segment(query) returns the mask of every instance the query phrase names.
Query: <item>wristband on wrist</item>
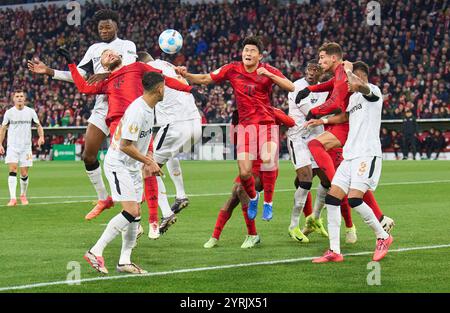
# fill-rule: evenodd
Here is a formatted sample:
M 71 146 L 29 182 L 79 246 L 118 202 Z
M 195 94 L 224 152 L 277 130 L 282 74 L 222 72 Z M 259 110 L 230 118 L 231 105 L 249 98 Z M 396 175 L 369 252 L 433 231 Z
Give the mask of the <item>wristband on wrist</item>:
M 326 118 L 322 118 L 323 124 L 328 124 L 328 119 Z

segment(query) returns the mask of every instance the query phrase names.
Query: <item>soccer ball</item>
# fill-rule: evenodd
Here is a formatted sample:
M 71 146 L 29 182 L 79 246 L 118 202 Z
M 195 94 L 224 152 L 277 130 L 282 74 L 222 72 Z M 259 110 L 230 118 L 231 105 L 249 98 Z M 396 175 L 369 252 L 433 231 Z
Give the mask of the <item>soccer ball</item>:
M 182 47 L 183 43 L 183 39 L 180 33 L 177 31 L 173 29 L 167 29 L 160 34 L 159 39 L 159 45 L 163 52 L 167 53 L 168 54 L 174 54 L 178 52 L 179 52 Z

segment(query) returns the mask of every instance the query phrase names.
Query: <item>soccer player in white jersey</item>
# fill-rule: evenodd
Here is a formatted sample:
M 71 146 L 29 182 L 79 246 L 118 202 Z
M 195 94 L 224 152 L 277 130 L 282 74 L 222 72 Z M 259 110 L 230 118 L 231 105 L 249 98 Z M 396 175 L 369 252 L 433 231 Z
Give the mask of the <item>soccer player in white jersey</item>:
M 39 137 L 37 146 L 41 146 L 44 142 L 44 131 L 40 123 L 35 110 L 25 106 L 26 98 L 24 91 L 20 90 L 13 91 L 13 100 L 14 106 L 6 111 L 4 115 L 2 125 L 0 131 L 0 153 L 2 156 L 5 152 L 3 142 L 7 131 L 8 132 L 7 145 L 7 149 L 5 161 L 9 168 L 9 172 L 8 183 L 10 195 L 10 200 L 7 205 L 14 206 L 17 204 L 16 196 L 17 176 L 17 170 L 20 166 L 20 190 L 21 188 L 20 198 L 22 205 L 28 205 L 26 194 L 29 182 L 28 173 L 28 168 L 32 166 L 33 162 L 32 157 L 31 127 L 33 122 L 37 125 L 37 129 Z
M 288 94 L 289 108 L 289 116 L 295 120 L 296 126 L 289 128 L 287 132 L 288 148 L 292 162 L 296 171 L 296 190 L 294 196 L 294 204 L 291 215 L 291 223 L 288 229 L 290 235 L 293 239 L 302 243 L 306 243 L 310 241 L 299 228 L 299 222 L 301 214 L 306 202 L 307 197 L 312 185 L 313 172 L 327 182 L 322 185 L 329 185 L 329 182 L 325 175 L 321 175 L 320 171 L 307 146 L 308 142 L 324 131 L 323 126 L 308 128 L 303 127 L 309 110 L 325 102 L 329 92 L 312 92 L 298 104 L 295 101 L 296 94 L 308 86 L 317 84 L 321 75 L 321 69 L 317 62 L 313 60 L 307 63 L 305 77 L 294 82 L 295 87 L 295 91 Z M 319 224 L 322 228 L 324 231 L 323 225 Z M 317 222 L 322 223 L 319 219 Z
M 112 198 L 110 197 L 103 181 L 101 168 L 97 156 L 100 148 L 105 139 L 109 134 L 109 128 L 107 127 L 105 119 L 108 112 L 107 96 L 103 95 L 97 95 L 94 107 L 91 114 L 86 132 L 85 143 L 85 148 L 83 154 L 83 159 L 87 174 L 97 193 L 98 201 L 95 207 L 85 216 L 89 220 L 94 218 L 104 210 L 113 206 Z M 123 64 L 126 65 L 136 62 L 136 47 L 134 43 L 128 40 L 123 40 L 117 37 L 119 21 L 119 17 L 117 13 L 111 10 L 104 9 L 96 12 L 95 17 L 98 22 L 98 33 L 101 41 L 90 46 L 78 66 L 79 71 L 84 77 L 89 73 L 97 74 L 88 81 L 92 82 L 103 79 L 108 75 L 100 62 L 102 52 L 109 48 L 116 51 L 121 55 Z M 31 72 L 42 74 L 46 74 L 55 79 L 69 82 L 73 82 L 70 71 L 61 71 L 52 69 L 46 66 L 43 62 L 36 60 L 28 61 L 28 66 Z
M 347 76 L 352 77 L 349 84 L 349 91 L 354 92 L 350 97 L 346 115 L 335 116 L 328 119 L 329 123 L 339 123 L 348 118 L 349 124 L 349 131 L 347 140 L 343 148 L 344 161 L 340 164 L 332 181 L 332 185 L 325 201 L 328 212 L 328 228 L 330 243 L 330 248 L 322 257 L 314 259 L 312 263 L 343 262 L 343 257 L 340 250 L 340 225 L 341 221 L 340 208 L 341 200 L 347 195 L 350 206 L 361 215 L 364 221 L 374 232 L 377 238 L 376 249 L 373 256 L 373 261 L 380 261 L 387 253 L 389 248 L 393 241 L 393 237 L 385 231 L 371 209 L 363 200 L 364 194 L 369 190 L 375 191 L 381 174 L 382 158 L 381 145 L 379 135 L 381 122 L 382 96 L 380 89 L 376 86 L 368 83 L 369 66 L 363 62 L 359 61 L 353 64 L 349 62 L 344 62 L 344 66 Z M 306 124 L 316 125 L 317 120 Z M 359 91 L 364 89 L 364 93 Z M 366 87 L 361 88 L 362 84 Z
M 164 78 L 160 73 L 149 72 L 144 74 L 142 81 L 144 89 L 144 94 L 133 102 L 126 110 L 113 136 L 112 141 L 105 158 L 104 167 L 106 176 L 110 185 L 113 200 L 122 204 L 123 211 L 111 219 L 102 235 L 95 245 L 83 256 L 94 269 L 104 274 L 108 273 L 103 256 L 103 250 L 116 236 L 122 233 L 122 248 L 119 262 L 117 266 L 117 271 L 139 274 L 147 273 L 131 261 L 131 253 L 137 239 L 140 219 L 140 205 L 143 195 L 143 185 L 142 170 L 143 166 L 154 175 L 161 175 L 161 170 L 157 164 L 147 153 L 152 136 L 152 128 L 154 124 L 154 109 L 157 103 L 163 99 L 164 93 Z
M 202 131 L 201 124 L 201 118 L 193 96 L 189 94 L 165 87 L 165 95 L 163 101 L 156 106 L 156 124 L 161 127 L 155 137 L 153 155 L 155 160 L 161 167 L 167 163 L 168 170 L 172 180 L 176 188 L 176 199 L 174 204 L 170 207 L 167 197 L 165 185 L 161 177 L 157 177 L 158 189 L 158 203 L 161 209 L 163 215 L 159 229 L 159 233 L 164 233 L 172 223 L 174 218 L 173 214 L 179 212 L 188 205 L 189 202 L 185 192 L 180 162 L 176 156 L 181 151 L 190 151 L 191 147 L 201 138 Z M 151 55 L 144 51 L 138 53 L 138 61 L 146 63 L 153 67 L 161 70 L 165 76 L 176 78 L 187 84 L 186 80 L 180 76 L 176 74 L 174 66 L 168 62 L 161 60 L 154 60 Z M 154 221 L 151 221 L 149 236 L 151 238 L 158 235 L 155 231 Z

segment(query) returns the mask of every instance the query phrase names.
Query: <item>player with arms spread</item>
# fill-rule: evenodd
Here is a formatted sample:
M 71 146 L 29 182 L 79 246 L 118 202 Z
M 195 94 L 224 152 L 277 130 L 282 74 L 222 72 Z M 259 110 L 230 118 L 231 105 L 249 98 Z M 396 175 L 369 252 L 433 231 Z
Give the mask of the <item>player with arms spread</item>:
M 108 76 L 100 61 L 102 52 L 107 49 L 112 49 L 118 52 L 121 56 L 124 66 L 136 62 L 136 45 L 131 41 L 118 38 L 119 15 L 113 10 L 103 9 L 96 12 L 94 17 L 97 22 L 97 28 L 99 37 L 101 41 L 90 46 L 82 59 L 78 65 L 78 69 L 81 74 L 86 77 L 89 73 L 95 73 L 89 80 L 90 83 Z M 101 168 L 97 156 L 100 148 L 105 139 L 109 134 L 109 129 L 105 121 L 108 110 L 108 103 L 106 95 L 98 95 L 90 117 L 85 137 L 85 148 L 83 152 L 83 159 L 85 166 L 86 172 L 97 193 L 98 201 L 95 207 L 84 217 L 89 220 L 95 217 L 103 210 L 113 206 L 112 198 L 108 196 L 108 192 L 103 181 Z M 35 59 L 28 62 L 28 67 L 33 73 L 40 74 L 45 74 L 55 79 L 69 82 L 73 82 L 72 74 L 68 71 L 62 71 L 50 68 L 41 61 Z
M 263 161 L 263 166 L 269 164 L 276 164 L 275 159 L 278 153 L 278 137 L 273 110 L 270 101 L 273 83 L 287 91 L 294 91 L 295 87 L 292 82 L 288 79 L 277 69 L 265 63 L 261 63 L 263 46 L 259 38 L 255 37 L 247 37 L 243 42 L 242 61 L 229 63 L 208 74 L 196 74 L 188 73 L 186 68 L 182 67 L 176 70 L 192 83 L 205 85 L 213 83 L 230 82 L 234 90 L 239 116 L 237 153 L 239 173 L 242 185 L 250 199 L 248 213 L 250 219 L 254 219 L 257 215 L 258 195 L 255 189 L 255 182 L 252 172 L 252 162 L 259 158 Z M 271 199 L 265 197 L 263 220 L 272 220 L 272 204 Z M 276 180 L 276 175 L 272 175 L 273 186 Z M 275 173 L 274 166 L 268 170 Z
M 0 156 L 5 153 L 3 142 L 7 131 L 8 131 L 7 150 L 5 161 L 9 168 L 9 172 L 8 183 L 10 195 L 10 200 L 7 205 L 10 206 L 15 206 L 17 203 L 16 197 L 17 173 L 18 166 L 20 166 L 20 183 L 21 195 L 20 197 L 22 205 L 28 205 L 26 194 L 29 182 L 28 174 L 28 170 L 33 164 L 32 156 L 31 131 L 31 126 L 33 122 L 37 125 L 37 129 L 39 137 L 37 146 L 41 146 L 44 142 L 44 132 L 37 115 L 35 111 L 25 105 L 26 98 L 24 90 L 15 90 L 13 93 L 13 100 L 14 106 L 6 111 L 4 115 L 2 125 L 0 129 Z

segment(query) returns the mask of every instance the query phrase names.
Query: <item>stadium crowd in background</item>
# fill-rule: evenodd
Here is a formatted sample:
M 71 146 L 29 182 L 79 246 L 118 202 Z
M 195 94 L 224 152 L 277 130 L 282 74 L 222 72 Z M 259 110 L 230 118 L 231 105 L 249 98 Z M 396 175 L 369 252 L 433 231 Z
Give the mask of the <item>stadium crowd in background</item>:
M 231 4 L 212 3 L 196 5 L 184 4 L 180 5 L 175 1 L 150 2 L 138 1 L 114 2 L 111 7 L 119 12 L 123 23 L 119 33 L 121 37 L 135 42 L 139 50 L 147 50 L 156 58 L 170 58 L 161 52 L 157 44 L 158 35 L 166 28 L 181 30 L 184 40 L 183 50 L 170 60 L 175 64 L 185 64 L 192 73 L 208 72 L 240 57 L 240 42 L 246 35 L 256 34 L 261 36 L 266 47 L 262 60 L 278 68 L 293 81 L 302 77 L 306 61 L 315 57 L 320 44 L 325 41 L 336 41 L 342 45 L 347 60 L 363 60 L 371 66 L 371 81 L 382 89 L 384 97 L 383 119 L 402 119 L 406 110 L 410 110 L 416 118 L 450 118 L 449 89 L 450 85 L 449 34 L 450 15 L 443 8 L 445 1 L 433 0 L 395 1 L 382 7 L 382 26 L 368 26 L 365 20 L 365 1 L 330 1 L 322 5 L 317 1 L 311 1 L 312 5 L 296 4 L 282 5 L 270 0 L 250 1 L 236 0 Z M 69 11 L 63 6 L 40 6 L 31 11 L 20 9 L 0 9 L 2 17 L 0 21 L 0 115 L 4 113 L 10 103 L 10 91 L 18 85 L 26 90 L 43 126 L 85 126 L 94 102 L 94 97 L 78 94 L 74 85 L 50 79 L 46 76 L 32 76 L 26 66 L 26 61 L 37 56 L 51 67 L 59 68 L 62 61 L 54 52 L 61 44 L 69 47 L 75 60 L 81 60 L 90 42 L 97 41 L 96 25 L 92 17 L 98 9 L 105 8 L 104 4 L 87 2 L 82 8 L 82 25 L 78 27 L 68 25 L 66 18 Z M 204 123 L 228 123 L 235 108 L 234 98 L 230 85 L 209 86 L 207 103 L 199 108 Z M 288 107 L 287 96 L 275 86 L 272 97 L 274 105 L 286 111 Z

